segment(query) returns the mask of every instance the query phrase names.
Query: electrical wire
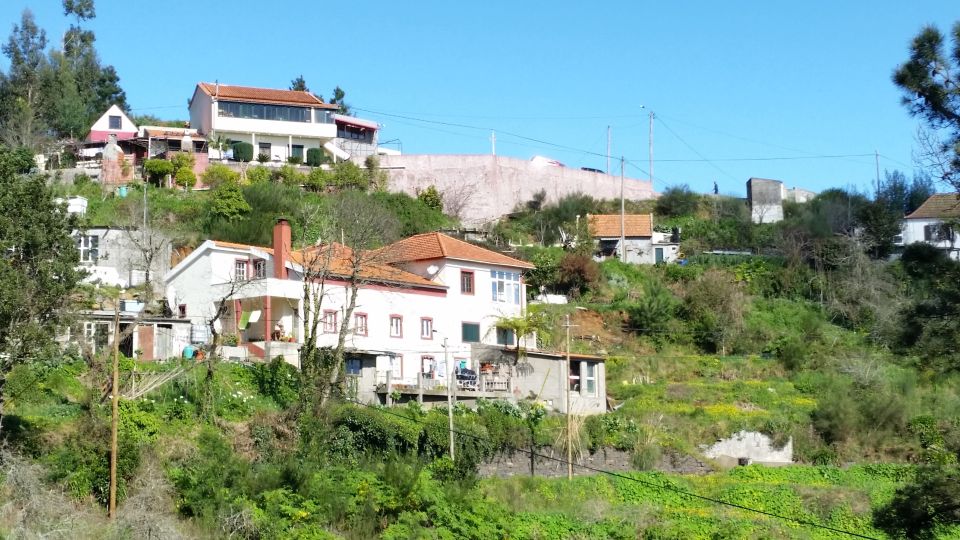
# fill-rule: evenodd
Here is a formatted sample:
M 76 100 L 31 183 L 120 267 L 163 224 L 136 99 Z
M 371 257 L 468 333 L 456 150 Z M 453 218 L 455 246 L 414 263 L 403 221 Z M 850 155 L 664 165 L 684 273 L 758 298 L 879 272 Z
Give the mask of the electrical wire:
M 684 496 L 770 517 L 810 527 L 869 540 L 879 540 L 879 539 L 850 531 L 816 523 L 808 520 L 792 517 L 702 495 L 667 484 L 662 484 L 591 466 L 568 461 L 565 459 L 538 453 L 533 450 L 511 447 L 511 451 L 518 451 L 533 456 L 563 464 L 569 464 L 593 472 L 624 480 L 636 482 L 651 488 L 673 492 Z M 379 406 L 348 399 L 350 403 L 378 411 L 385 414 L 417 423 L 423 425 L 427 425 L 424 421 L 399 414 Z M 447 432 L 459 436 L 469 437 L 482 442 L 493 443 L 490 439 L 477 435 L 446 428 Z

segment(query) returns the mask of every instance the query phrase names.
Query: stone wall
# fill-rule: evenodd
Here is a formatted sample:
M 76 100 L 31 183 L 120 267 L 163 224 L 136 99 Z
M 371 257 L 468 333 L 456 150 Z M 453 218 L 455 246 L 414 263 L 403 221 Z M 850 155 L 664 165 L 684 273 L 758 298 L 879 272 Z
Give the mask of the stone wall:
M 465 226 L 478 226 L 492 222 L 513 211 L 516 206 L 532 199 L 535 194 L 542 190 L 546 192 L 546 202 L 554 202 L 570 194 L 581 193 L 600 199 L 615 199 L 620 197 L 620 176 L 536 163 L 527 160 L 491 155 L 400 155 L 380 157 L 380 167 L 388 173 L 390 191 L 404 192 L 413 195 L 433 184 L 444 198 L 445 212 L 459 216 Z M 644 200 L 656 197 L 651 181 L 626 178 L 624 184 L 624 197 L 631 200 Z
M 488 462 L 480 465 L 479 474 L 483 477 L 497 477 L 530 476 L 530 458 L 528 453 L 518 451 L 511 455 L 503 454 Z M 630 453 L 614 449 L 603 449 L 591 455 L 587 454 L 580 458 L 574 457 L 575 464 L 609 472 L 624 473 L 635 471 Z M 686 474 L 705 474 L 713 471 L 709 465 L 690 456 L 666 452 L 654 468 L 662 472 Z M 567 477 L 567 467 L 565 461 L 566 457 L 562 450 L 548 449 L 538 449 L 537 453 L 548 457 L 535 457 L 534 470 L 536 476 L 552 478 Z M 598 471 L 574 465 L 573 472 L 574 476 L 596 475 Z

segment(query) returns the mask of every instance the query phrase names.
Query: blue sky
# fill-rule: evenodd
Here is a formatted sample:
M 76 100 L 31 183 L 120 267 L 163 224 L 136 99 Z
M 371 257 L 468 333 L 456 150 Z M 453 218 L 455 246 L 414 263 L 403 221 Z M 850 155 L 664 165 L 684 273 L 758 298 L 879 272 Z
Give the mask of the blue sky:
M 899 103 L 900 94 L 890 81 L 892 69 L 906 58 L 909 41 L 925 23 L 946 29 L 960 17 L 960 7 L 949 1 L 799 2 L 426 2 L 206 2 L 173 0 L 163 3 L 98 0 L 93 28 L 103 61 L 116 66 L 133 112 L 187 119 L 186 103 L 198 81 L 285 88 L 300 73 L 313 91 L 326 97 L 336 84 L 344 88 L 356 114 L 382 123 L 381 140 L 400 140 L 404 153 L 490 153 L 490 129 L 497 130 L 496 153 L 527 159 L 537 154 L 551 156 L 573 167 L 606 168 L 606 131 L 611 126 L 615 173 L 621 154 L 628 159 L 627 176 L 644 178 L 648 168 L 648 111 L 654 111 L 655 189 L 685 183 L 699 191 L 709 191 L 716 180 L 722 192 L 743 196 L 745 180 L 752 176 L 781 179 L 793 186 L 819 190 L 838 185 L 868 190 L 875 178 L 874 150 L 880 152 L 880 169 L 912 170 L 911 151 L 917 123 Z M 0 5 L 0 33 L 4 38 L 27 6 L 55 42 L 67 27 L 60 0 L 4 0 Z

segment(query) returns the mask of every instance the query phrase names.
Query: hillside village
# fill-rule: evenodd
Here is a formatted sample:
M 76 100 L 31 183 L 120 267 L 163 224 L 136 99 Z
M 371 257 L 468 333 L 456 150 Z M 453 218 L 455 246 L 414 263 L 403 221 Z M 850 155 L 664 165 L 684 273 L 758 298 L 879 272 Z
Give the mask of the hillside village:
M 72 59 L 70 49 L 35 47 L 33 68 L 14 53 L 38 31 L 28 10 L 4 50 L 13 65 L 0 81 L 0 136 L 16 125 L 20 136 L 0 139 L 0 418 L 0 536 L 21 538 L 960 538 L 960 184 L 949 173 L 878 171 L 874 193 L 832 187 L 817 193 L 784 179 L 744 177 L 742 194 L 698 193 L 681 184 L 654 190 L 654 179 L 567 165 L 547 156 L 407 154 L 381 136 L 382 125 L 348 106 L 339 85 L 326 101 L 300 78 L 268 88 L 206 81 L 168 91 L 188 105 L 161 118 L 132 113 L 112 66 Z M 96 70 L 99 88 L 67 108 L 53 66 L 79 80 L 85 68 Z M 92 2 L 63 2 L 79 33 L 94 16 Z M 21 91 L 33 80 L 46 80 L 42 99 Z

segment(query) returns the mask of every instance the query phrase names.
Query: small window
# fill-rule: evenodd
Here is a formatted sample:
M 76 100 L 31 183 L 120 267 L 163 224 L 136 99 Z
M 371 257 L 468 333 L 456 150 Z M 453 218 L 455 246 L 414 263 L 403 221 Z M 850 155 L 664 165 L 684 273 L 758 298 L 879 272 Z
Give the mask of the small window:
M 520 304 L 520 294 L 521 286 L 519 273 L 498 271 L 491 271 L 491 282 L 492 300 L 498 302 Z
M 303 159 L 304 157 L 304 145 L 292 145 L 291 153 L 291 157 Z
M 325 310 L 323 313 L 322 324 L 324 334 L 325 333 L 337 333 L 337 312 L 333 310 Z
M 272 157 L 271 154 L 271 143 L 266 143 L 261 142 L 258 145 L 259 154 L 267 156 L 268 159 Z
M 421 318 L 420 322 L 421 324 L 421 339 L 433 339 L 433 320 L 430 318 Z
M 347 375 L 360 375 L 361 371 L 361 360 L 358 358 L 347 358 L 345 362 L 346 372 Z
M 437 369 L 438 367 L 435 360 L 435 357 L 430 355 L 421 356 L 421 372 L 424 378 L 431 379 L 438 378 Z
M 75 240 L 80 256 L 80 262 L 84 263 L 95 264 L 98 262 L 99 256 L 99 238 L 95 235 L 78 235 Z
M 477 323 L 468 323 L 464 322 L 462 325 L 462 342 L 469 343 L 480 343 L 480 325 Z
M 474 295 L 474 272 L 470 271 L 461 271 L 460 278 L 461 289 L 461 293 L 463 294 Z
M 236 260 L 235 263 L 234 279 L 237 281 L 245 281 L 248 277 L 247 269 L 248 261 L 244 260 Z
M 254 279 L 262 279 L 266 278 L 266 261 L 262 259 L 254 260 Z
M 569 366 L 569 389 L 572 391 L 580 391 L 581 380 L 580 379 L 580 362 L 572 361 Z
M 362 313 L 356 313 L 354 316 L 354 334 L 364 336 L 368 335 L 368 319 L 366 314 Z
M 586 365 L 586 369 L 584 375 L 584 386 L 583 384 L 584 394 L 592 396 L 596 394 L 596 376 L 597 364 L 593 362 L 588 362 Z
M 186 318 L 187 316 L 187 304 L 179 304 L 178 307 L 178 317 L 182 319 Z
M 511 329 L 497 327 L 497 345 L 510 346 L 514 345 L 515 337 L 515 332 Z
M 121 130 L 122 126 L 121 116 L 114 115 L 110 115 L 108 119 L 109 123 L 109 130 Z
M 398 315 L 392 315 L 390 318 L 390 337 L 401 338 L 402 336 L 402 317 Z

